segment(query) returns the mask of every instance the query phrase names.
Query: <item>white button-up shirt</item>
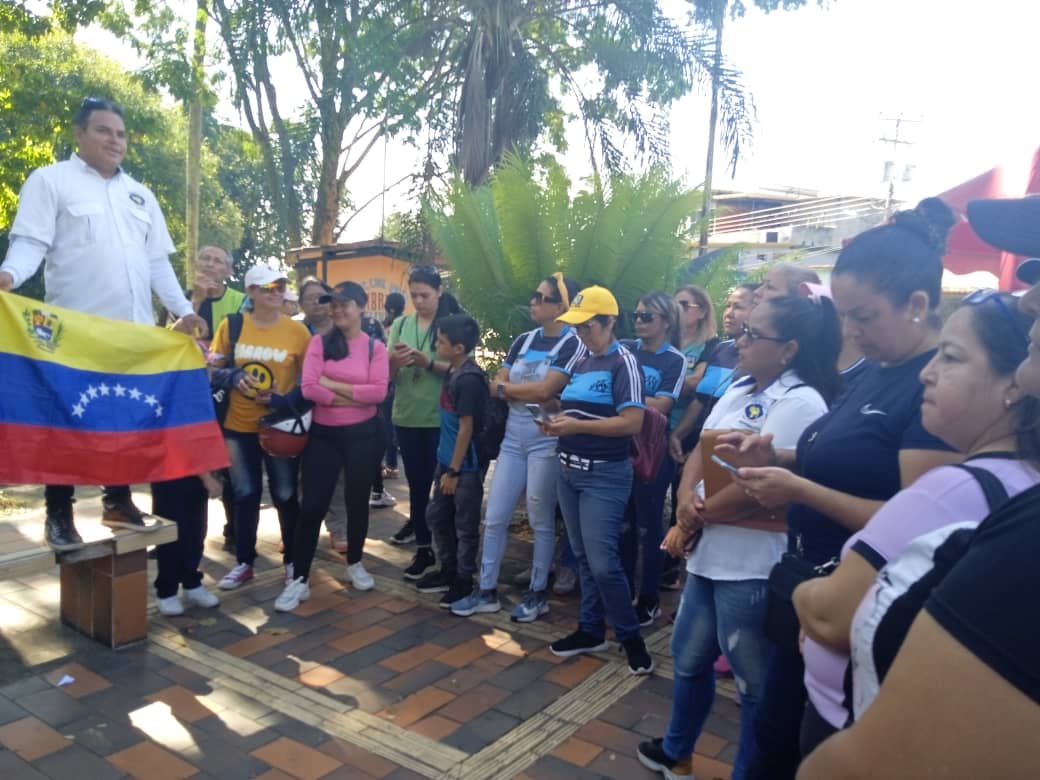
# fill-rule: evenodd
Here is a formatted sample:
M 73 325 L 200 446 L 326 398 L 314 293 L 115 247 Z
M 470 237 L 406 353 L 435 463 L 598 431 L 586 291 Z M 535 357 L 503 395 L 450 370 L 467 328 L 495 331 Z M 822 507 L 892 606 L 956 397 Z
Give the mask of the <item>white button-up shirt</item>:
M 180 317 L 193 311 L 176 278 L 168 257 L 175 249 L 160 208 L 152 192 L 121 170 L 107 180 L 74 153 L 71 159 L 33 170 L 20 191 L 18 211 L 10 231 L 9 253 L 0 269 L 13 275 L 15 288 L 32 276 L 45 256 L 46 301 L 63 307 L 117 319 L 153 324 L 152 290 L 173 314 Z

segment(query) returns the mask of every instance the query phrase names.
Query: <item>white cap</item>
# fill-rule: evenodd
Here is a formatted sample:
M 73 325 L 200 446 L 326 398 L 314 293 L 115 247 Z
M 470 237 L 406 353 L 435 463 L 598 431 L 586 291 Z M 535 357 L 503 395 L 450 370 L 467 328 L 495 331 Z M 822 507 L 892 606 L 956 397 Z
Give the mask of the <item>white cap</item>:
M 266 265 L 261 264 L 253 267 L 246 273 L 244 283 L 246 288 L 254 286 L 264 286 L 280 280 L 288 280 L 288 278 L 283 272 L 273 269 Z

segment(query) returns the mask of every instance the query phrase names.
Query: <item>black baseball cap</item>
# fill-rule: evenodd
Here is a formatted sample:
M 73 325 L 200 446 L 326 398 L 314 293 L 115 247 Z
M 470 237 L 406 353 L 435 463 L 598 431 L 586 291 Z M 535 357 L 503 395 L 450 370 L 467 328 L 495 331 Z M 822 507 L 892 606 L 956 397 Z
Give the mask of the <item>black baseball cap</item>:
M 996 248 L 1030 258 L 1019 264 L 1015 274 L 1019 280 L 1030 285 L 1040 282 L 1040 237 L 1040 196 L 1012 199 L 982 199 L 968 202 L 966 210 L 969 223 L 979 237 Z

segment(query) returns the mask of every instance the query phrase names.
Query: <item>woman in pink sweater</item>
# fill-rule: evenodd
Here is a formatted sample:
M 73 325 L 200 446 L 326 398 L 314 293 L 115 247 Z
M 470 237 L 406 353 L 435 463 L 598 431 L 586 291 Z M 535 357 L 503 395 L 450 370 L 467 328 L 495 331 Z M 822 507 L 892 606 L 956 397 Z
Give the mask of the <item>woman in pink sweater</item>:
M 334 326 L 326 335 L 313 337 L 304 358 L 301 387 L 304 396 L 315 403 L 309 441 L 302 457 L 302 483 L 303 501 L 294 543 L 293 578 L 274 602 L 276 611 L 291 611 L 310 596 L 308 578 L 323 518 L 328 510 L 341 472 L 344 476 L 347 520 L 347 575 L 355 589 L 369 590 L 375 583 L 360 561 L 368 528 L 370 491 L 385 448 L 384 426 L 377 416 L 377 405 L 385 399 L 390 374 L 386 346 L 361 331 L 361 319 L 368 297 L 362 286 L 350 281 L 338 284 L 319 302 L 329 303 Z

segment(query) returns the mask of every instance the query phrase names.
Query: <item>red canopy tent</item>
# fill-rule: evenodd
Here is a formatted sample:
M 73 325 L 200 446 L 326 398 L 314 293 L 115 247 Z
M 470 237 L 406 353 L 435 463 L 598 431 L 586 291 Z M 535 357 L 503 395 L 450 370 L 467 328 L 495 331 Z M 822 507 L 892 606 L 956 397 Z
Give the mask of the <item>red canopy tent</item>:
M 1016 198 L 1029 194 L 1040 193 L 1040 147 L 1032 155 L 1028 166 L 1003 166 L 992 169 L 943 193 L 938 196 L 963 216 L 968 201 L 983 198 Z M 1014 271 L 1021 258 L 994 248 L 982 241 L 964 219 L 949 232 L 944 267 L 953 273 L 962 274 L 978 271 L 989 271 L 998 277 L 1000 290 L 1010 290 L 1016 286 Z

